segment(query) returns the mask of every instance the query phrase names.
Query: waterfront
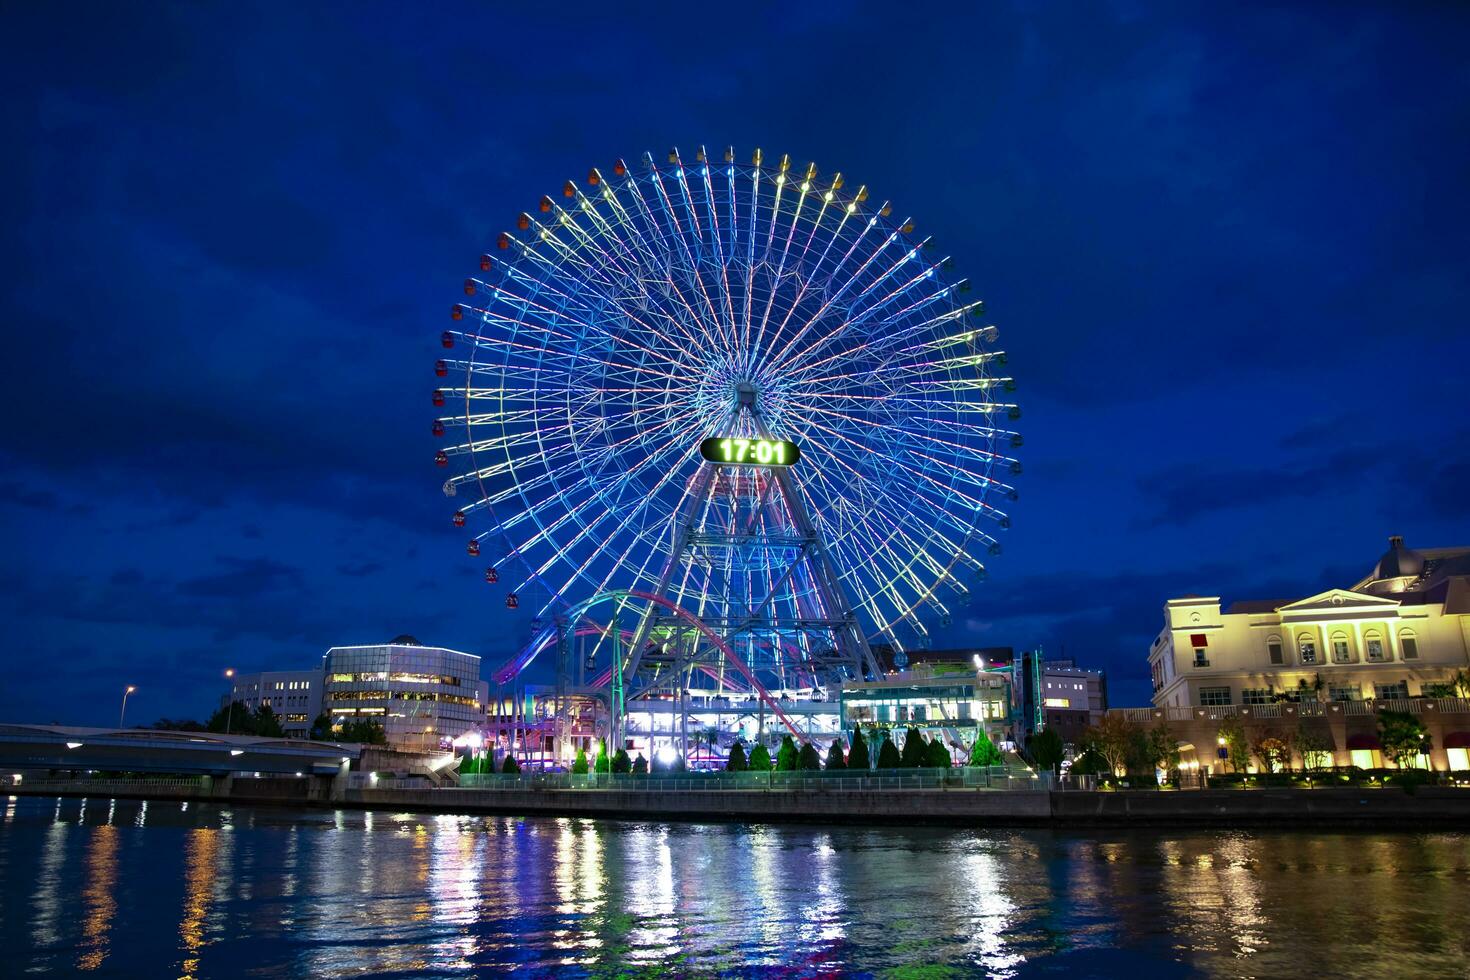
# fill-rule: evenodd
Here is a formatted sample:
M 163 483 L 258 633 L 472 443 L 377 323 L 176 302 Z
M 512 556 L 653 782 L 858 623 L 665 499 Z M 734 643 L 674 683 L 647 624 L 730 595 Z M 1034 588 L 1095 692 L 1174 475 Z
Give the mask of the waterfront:
M 111 976 L 463 976 L 477 973 L 562 974 L 866 973 L 878 975 L 1103 975 L 1144 970 L 1156 976 L 1339 975 L 1463 976 L 1468 968 L 1470 839 L 1461 834 L 1170 831 L 1078 832 L 681 824 L 234 807 L 174 802 L 8 798 L 0 825 L 0 927 L 8 975 L 87 972 Z

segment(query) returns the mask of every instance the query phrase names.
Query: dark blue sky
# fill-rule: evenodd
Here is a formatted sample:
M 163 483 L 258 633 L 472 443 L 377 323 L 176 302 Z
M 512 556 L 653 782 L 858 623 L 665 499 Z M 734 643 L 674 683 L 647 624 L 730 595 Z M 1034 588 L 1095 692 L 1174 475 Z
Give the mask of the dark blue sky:
M 757 147 L 845 173 L 919 218 L 988 302 L 1022 388 L 1025 471 L 1014 526 L 984 592 L 943 640 L 1046 648 L 1110 670 L 1115 703 L 1147 702 L 1146 650 L 1166 598 L 1191 591 L 1241 598 L 1304 595 L 1363 575 L 1393 532 L 1420 546 L 1470 544 L 1470 193 L 1470 9 L 1460 5 L 1011 4 L 943 16 L 935 5 L 553 5 L 529 17 L 480 6 L 16 4 L 0 12 L 5 413 L 0 428 L 0 607 L 6 633 L 0 719 L 108 724 L 125 683 L 137 683 L 130 720 L 207 713 L 223 668 L 312 666 L 329 644 L 379 641 L 401 632 L 501 660 L 526 628 L 489 593 L 451 524 L 429 433 L 436 339 L 475 259 L 520 211 L 593 166 L 675 145 Z

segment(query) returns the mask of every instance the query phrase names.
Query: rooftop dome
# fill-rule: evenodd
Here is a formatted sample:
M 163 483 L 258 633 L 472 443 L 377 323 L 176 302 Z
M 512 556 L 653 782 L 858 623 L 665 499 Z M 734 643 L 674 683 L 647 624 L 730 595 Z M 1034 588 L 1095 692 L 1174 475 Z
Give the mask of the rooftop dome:
M 401 634 L 390 641 L 390 645 L 398 645 L 423 646 L 414 636 L 407 634 Z
M 1372 577 L 1377 580 L 1419 576 L 1424 570 L 1424 559 L 1415 551 L 1404 546 L 1402 537 L 1396 535 L 1389 538 L 1389 550 L 1379 559 Z

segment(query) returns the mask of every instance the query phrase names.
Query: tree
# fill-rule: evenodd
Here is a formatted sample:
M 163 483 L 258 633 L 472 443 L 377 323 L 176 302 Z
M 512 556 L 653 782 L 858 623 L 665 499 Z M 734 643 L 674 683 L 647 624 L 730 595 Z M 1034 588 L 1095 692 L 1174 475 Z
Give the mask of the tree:
M 697 758 L 699 748 L 702 744 L 707 747 L 712 756 L 719 743 L 719 730 L 714 727 L 706 727 L 694 734 L 695 752 Z
M 633 761 L 631 771 L 633 775 L 647 775 L 649 767 L 647 761 L 640 752 Z
M 983 730 L 978 732 L 976 740 L 971 750 L 969 758 L 969 766 L 986 767 L 999 765 L 1003 764 L 1003 758 L 999 750 L 987 734 Z
M 731 772 L 739 772 L 748 770 L 746 755 L 742 742 L 737 740 L 731 747 L 724 770 Z
M 1065 756 L 1065 747 L 1060 735 L 1053 729 L 1047 728 L 1027 736 L 1026 747 L 1040 769 L 1057 772 Z
M 798 764 L 800 769 L 806 771 L 818 771 L 822 769 L 821 757 L 814 745 L 810 741 L 804 742 L 799 752 Z
M 905 732 L 905 740 L 900 756 L 902 768 L 919 768 L 925 765 L 928 749 L 928 743 L 921 732 L 916 727 L 908 727 Z
M 790 734 L 788 734 L 783 737 L 777 753 L 776 766 L 776 771 L 792 771 L 798 768 L 799 758 L 798 750 Z
M 519 774 L 521 770 L 519 765 L 514 756 L 508 753 L 505 758 L 501 770 L 503 774 Z
M 877 754 L 876 768 L 886 770 L 901 768 L 903 763 L 899 751 L 885 732 Z
M 825 767 L 828 770 L 842 770 L 848 768 L 844 758 L 840 739 L 834 739 L 829 748 L 826 760 Z
M 1092 730 L 1092 740 L 1096 750 L 1108 766 L 1109 774 L 1114 775 L 1126 773 L 1129 769 L 1130 751 L 1137 751 L 1136 741 L 1137 729 L 1120 714 L 1105 713 L 1101 720 Z
M 278 716 L 269 704 L 260 703 L 253 714 L 254 734 L 262 737 L 283 738 L 285 734 Z
M 346 721 L 342 727 L 341 732 L 336 735 L 334 740 L 340 742 L 379 745 L 387 745 L 387 740 L 381 725 L 372 720 Z
M 153 730 L 192 732 L 204 732 L 208 730 L 204 724 L 191 719 L 175 719 L 161 718 L 149 726 L 145 726 Z
M 578 747 L 576 754 L 571 770 L 572 774 L 584 775 L 589 773 L 589 763 L 584 748 Z
M 764 744 L 758 742 L 749 755 L 749 769 L 753 771 L 768 771 L 772 769 L 772 764 L 768 750 Z
M 308 733 L 308 739 L 316 741 L 333 741 L 334 736 L 330 714 L 323 712 L 314 719 Z
M 866 773 L 871 767 L 868 745 L 860 730 L 855 729 L 847 761 L 847 769 Z
M 631 760 L 624 748 L 619 747 L 613 756 L 611 763 L 611 772 L 618 774 L 628 774 L 631 770 Z
M 1245 770 L 1249 760 L 1249 743 L 1243 726 L 1238 717 L 1232 715 L 1219 720 L 1217 727 L 1217 743 L 1226 749 L 1228 761 L 1233 771 L 1239 773 Z
M 1254 731 L 1249 740 L 1250 749 L 1260 763 L 1262 769 L 1268 773 L 1290 768 L 1292 757 L 1292 734 L 1272 726 L 1267 726 Z
M 233 701 L 226 707 L 222 707 L 213 714 L 206 725 L 209 732 L 249 735 L 256 734 L 254 726 L 254 716 L 244 703 L 239 701 Z
M 934 768 L 950 768 L 953 764 L 949 749 L 945 745 L 940 737 L 936 737 L 928 743 L 927 754 L 924 766 Z
M 1421 752 L 1426 752 L 1427 729 L 1417 717 L 1407 712 L 1384 710 L 1378 713 L 1379 739 L 1385 754 L 1398 768 L 1411 768 Z
M 1167 773 L 1178 768 L 1181 757 L 1177 740 L 1166 722 L 1161 719 L 1145 735 L 1149 765 L 1156 770 L 1161 770 Z
M 595 772 L 605 774 L 612 772 L 611 762 L 607 752 L 606 739 L 599 739 L 598 750 L 595 759 Z
M 1325 723 L 1312 723 L 1307 717 L 1299 717 L 1295 733 L 1296 748 L 1302 759 L 1304 769 L 1316 769 L 1328 764 L 1335 749 L 1335 743 Z

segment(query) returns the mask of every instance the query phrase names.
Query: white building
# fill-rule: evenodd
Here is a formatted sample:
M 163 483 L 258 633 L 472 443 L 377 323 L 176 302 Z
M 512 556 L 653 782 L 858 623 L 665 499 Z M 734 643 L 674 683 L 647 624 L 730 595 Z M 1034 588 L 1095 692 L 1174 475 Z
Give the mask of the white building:
M 489 685 L 480 679 L 480 656 L 442 648 L 423 646 L 413 636 L 401 636 L 386 644 L 332 647 L 323 660 L 324 691 L 322 704 L 337 729 L 347 721 L 366 719 L 380 722 L 390 745 L 397 748 L 422 751 L 438 749 L 442 743 L 478 729 L 484 720 Z
M 1353 701 L 1369 699 L 1398 700 L 1441 694 L 1458 672 L 1470 668 L 1470 547 L 1413 551 L 1393 536 L 1389 548 L 1367 576 L 1349 588 L 1336 588 L 1302 598 L 1236 602 L 1222 610 L 1219 597 L 1188 596 L 1167 601 L 1164 626 L 1153 642 L 1149 657 L 1156 707 L 1247 705 L 1306 700 Z
M 279 716 L 282 727 L 287 737 L 305 738 L 313 721 L 321 711 L 323 682 L 321 670 L 271 671 L 237 675 L 233 679 L 230 697 L 253 712 L 261 705 L 267 705 Z

